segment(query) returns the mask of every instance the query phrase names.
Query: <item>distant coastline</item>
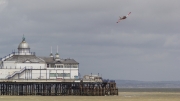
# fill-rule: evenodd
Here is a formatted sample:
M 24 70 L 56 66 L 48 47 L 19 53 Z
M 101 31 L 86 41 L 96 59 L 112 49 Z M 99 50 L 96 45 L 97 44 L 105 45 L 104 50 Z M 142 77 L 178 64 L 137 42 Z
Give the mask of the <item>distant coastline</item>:
M 118 92 L 180 92 L 180 88 L 118 88 Z
M 180 88 L 180 81 L 143 81 L 129 80 L 116 80 L 116 84 L 118 88 Z

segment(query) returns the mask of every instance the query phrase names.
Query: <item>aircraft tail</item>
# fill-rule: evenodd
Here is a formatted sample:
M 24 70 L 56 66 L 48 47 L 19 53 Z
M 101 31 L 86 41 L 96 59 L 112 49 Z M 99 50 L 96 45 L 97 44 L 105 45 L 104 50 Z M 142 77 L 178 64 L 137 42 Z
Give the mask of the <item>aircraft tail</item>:
M 131 13 L 130 11 L 129 14 L 127 15 L 128 17 Z

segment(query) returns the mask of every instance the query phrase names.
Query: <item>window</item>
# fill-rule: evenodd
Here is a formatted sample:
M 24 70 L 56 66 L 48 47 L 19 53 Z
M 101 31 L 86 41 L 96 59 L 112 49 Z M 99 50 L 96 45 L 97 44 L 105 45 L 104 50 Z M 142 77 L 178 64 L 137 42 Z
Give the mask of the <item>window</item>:
M 61 68 L 61 65 L 56 65 L 57 68 Z
M 57 73 L 57 77 L 70 77 L 70 73 Z M 50 73 L 50 75 L 49 73 L 50 77 L 56 77 L 56 73 Z
M 65 68 L 71 68 L 71 65 L 65 65 Z
M 50 77 L 56 77 L 56 73 L 50 73 L 50 75 L 49 73 Z
M 51 68 L 54 68 L 56 66 L 53 64 L 51 64 Z
M 57 73 L 57 76 L 60 77 L 70 77 L 70 73 Z
M 77 68 L 76 64 L 75 66 L 74 64 L 73 68 Z

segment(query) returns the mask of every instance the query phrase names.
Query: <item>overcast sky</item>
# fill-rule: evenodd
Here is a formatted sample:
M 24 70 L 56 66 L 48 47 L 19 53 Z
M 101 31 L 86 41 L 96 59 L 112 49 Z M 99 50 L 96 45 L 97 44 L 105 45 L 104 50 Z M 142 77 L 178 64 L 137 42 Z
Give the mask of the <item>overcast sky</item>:
M 79 67 L 81 75 L 90 74 L 99 74 L 103 76 L 103 78 L 110 79 L 132 80 L 151 81 L 180 81 L 180 30 L 180 0 L 0 0 L 0 57 L 3 57 L 11 53 L 14 48 L 17 52 L 17 48 L 22 39 L 23 34 L 25 35 L 26 41 L 30 46 L 32 52 L 36 52 L 36 56 L 49 56 L 51 45 L 53 48 L 53 52 L 55 55 L 57 44 L 59 48 L 60 58 L 72 58 L 80 63 Z M 130 16 L 126 19 L 117 24 L 118 17 L 126 15 L 130 12 L 132 12 Z

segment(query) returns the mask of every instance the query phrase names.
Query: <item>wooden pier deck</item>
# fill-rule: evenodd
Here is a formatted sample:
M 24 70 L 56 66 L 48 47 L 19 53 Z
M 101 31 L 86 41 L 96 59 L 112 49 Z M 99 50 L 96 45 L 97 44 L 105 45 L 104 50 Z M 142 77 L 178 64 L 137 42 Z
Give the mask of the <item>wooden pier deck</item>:
M 116 86 L 116 85 L 115 81 L 106 80 L 101 82 L 89 81 L 82 82 L 84 81 L 82 80 L 61 80 L 62 81 L 54 80 L 32 80 L 0 80 L 0 95 L 17 95 L 15 96 L 22 95 L 26 96 L 29 95 L 33 95 L 40 96 L 38 95 L 45 96 L 103 96 L 118 95 L 118 89 Z

